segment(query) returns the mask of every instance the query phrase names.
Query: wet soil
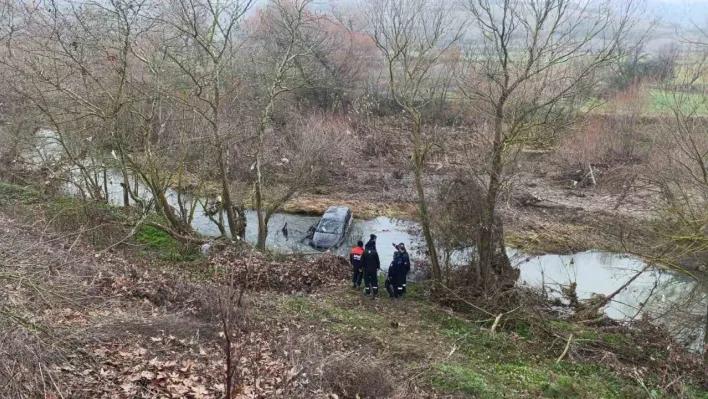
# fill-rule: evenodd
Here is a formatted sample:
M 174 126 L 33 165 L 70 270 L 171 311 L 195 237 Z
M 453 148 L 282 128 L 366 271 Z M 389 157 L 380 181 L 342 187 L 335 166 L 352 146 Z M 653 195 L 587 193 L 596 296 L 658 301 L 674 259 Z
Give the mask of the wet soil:
M 639 188 L 637 183 L 629 185 L 616 184 L 617 179 L 604 174 L 605 180 L 598 179 L 598 185 L 581 187 L 577 186 L 558 169 L 548 172 L 548 165 L 528 161 L 519 167 L 520 171 L 510 183 L 511 194 L 502 199 L 498 208 L 505 224 L 507 244 L 531 254 L 554 253 L 570 253 L 593 249 L 618 251 L 642 245 L 649 233 L 648 223 L 651 219 L 651 204 L 657 195 L 648 189 Z M 302 195 L 287 203 L 284 210 L 291 213 L 320 214 L 331 204 L 340 204 L 350 206 L 357 217 L 366 218 L 385 216 L 403 219 L 417 219 L 417 195 L 415 191 L 411 173 L 402 166 L 389 167 L 369 165 L 365 168 L 350 172 L 347 177 L 319 188 L 316 194 Z M 427 170 L 424 183 L 429 198 L 434 198 L 436 190 L 455 174 L 455 168 L 437 168 L 433 166 Z

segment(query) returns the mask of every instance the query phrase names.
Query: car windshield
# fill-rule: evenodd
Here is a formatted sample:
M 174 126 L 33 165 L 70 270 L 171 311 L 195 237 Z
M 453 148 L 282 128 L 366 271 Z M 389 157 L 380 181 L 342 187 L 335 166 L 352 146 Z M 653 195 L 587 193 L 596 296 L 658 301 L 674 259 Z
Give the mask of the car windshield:
M 341 226 L 341 222 L 337 220 L 329 219 L 322 219 L 318 224 L 316 228 L 316 232 L 321 233 L 336 233 Z

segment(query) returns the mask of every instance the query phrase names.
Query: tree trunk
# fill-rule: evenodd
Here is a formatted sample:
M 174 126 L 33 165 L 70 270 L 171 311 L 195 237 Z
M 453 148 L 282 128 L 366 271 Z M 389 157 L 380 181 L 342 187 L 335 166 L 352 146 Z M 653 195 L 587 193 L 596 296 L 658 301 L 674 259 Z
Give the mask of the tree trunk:
M 268 224 L 270 219 L 272 215 L 270 214 L 265 214 L 262 221 L 259 214 L 259 224 L 258 237 L 257 248 L 260 250 L 266 250 L 266 241 L 268 233 Z M 261 228 L 261 223 L 263 224 Z
M 177 231 L 181 235 L 187 234 L 191 234 L 191 230 L 190 226 L 186 226 L 182 223 L 182 219 L 175 214 L 174 209 L 170 205 L 165 194 L 165 190 L 154 190 L 159 206 L 162 210 L 162 212 L 168 221 L 171 227 Z
M 266 223 L 262 210 L 261 212 L 257 212 L 258 224 L 257 250 L 258 249 L 262 251 L 266 249 L 266 240 L 268 232 L 267 221 Z
M 109 193 L 108 186 L 107 169 L 104 163 L 103 168 L 103 173 L 102 171 L 103 177 L 103 189 L 107 204 L 110 203 Z
M 129 197 L 130 183 L 129 178 L 125 167 L 125 163 L 123 161 L 121 166 L 123 177 L 123 203 L 125 208 L 129 207 L 130 203 L 130 195 Z
M 414 142 L 414 180 L 417 192 L 421 225 L 430 258 L 434 282 L 434 290 L 442 281 L 442 276 L 434 240 L 432 232 L 426 197 L 422 181 L 422 175 L 424 164 L 424 153 L 422 149 L 422 122 L 419 116 L 414 116 L 413 124 Z
M 267 231 L 267 222 L 265 219 L 265 213 L 263 207 L 262 188 L 261 184 L 260 161 L 260 149 L 258 152 L 256 163 L 256 171 L 257 175 L 254 190 L 255 188 L 255 203 L 258 225 L 258 236 L 256 248 L 262 251 L 265 250 Z
M 266 239 L 268 231 L 266 213 L 264 206 L 262 192 L 262 173 L 261 169 L 262 159 L 262 149 L 268 121 L 273 104 L 274 94 L 274 89 L 272 87 L 270 101 L 266 107 L 261 118 L 257 139 L 256 158 L 255 164 L 256 178 L 254 187 L 255 195 L 255 205 L 257 214 L 258 226 L 258 238 L 256 248 L 262 251 L 266 249 Z
M 218 163 L 220 178 L 222 185 L 222 194 L 223 206 L 226 212 L 227 218 L 227 222 L 229 226 L 229 231 L 233 239 L 246 239 L 241 233 L 242 229 L 238 226 L 241 224 L 241 219 L 236 217 L 235 210 L 230 194 L 228 175 L 223 157 L 222 149 L 218 148 Z
M 495 252 L 499 244 L 497 237 L 500 234 L 494 234 L 499 230 L 496 225 L 496 207 L 498 192 L 500 187 L 503 170 L 503 151 L 504 147 L 503 136 L 503 108 L 498 106 L 494 129 L 494 139 L 492 151 L 492 161 L 489 173 L 489 185 L 483 209 L 483 213 L 482 224 L 480 229 L 479 250 L 479 256 L 481 276 L 482 277 L 481 286 L 486 291 L 491 290 L 493 265 Z
M 707 300 L 707 305 L 705 318 L 704 333 L 704 350 L 703 357 L 704 365 L 708 370 L 708 302 Z
M 237 219 L 237 224 L 236 231 L 237 235 L 243 239 L 245 239 L 246 235 L 246 223 L 247 225 L 245 210 L 242 203 L 237 206 L 233 205 L 234 212 Z

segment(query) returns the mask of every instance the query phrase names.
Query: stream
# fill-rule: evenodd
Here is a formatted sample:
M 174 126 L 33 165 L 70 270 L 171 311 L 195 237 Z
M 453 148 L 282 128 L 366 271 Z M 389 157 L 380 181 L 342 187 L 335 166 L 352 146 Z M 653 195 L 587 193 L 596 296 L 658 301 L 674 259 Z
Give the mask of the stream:
M 548 254 L 537 256 L 527 256 L 509 247 L 508 252 L 512 261 L 521 271 L 519 284 L 544 288 L 550 297 L 561 298 L 560 287 L 573 281 L 577 282 L 577 294 L 580 299 L 590 298 L 594 294 L 609 295 L 619 288 L 646 265 L 642 260 L 631 256 L 591 251 L 567 255 Z M 682 315 L 689 314 L 702 316 L 705 312 L 706 292 L 695 281 L 680 273 L 657 269 L 649 269 L 619 294 L 614 299 L 605 309 L 607 316 L 616 319 L 633 319 L 645 312 L 657 321 L 666 324 L 678 338 L 695 348 L 701 342 L 700 329 L 696 327 L 689 331 L 675 326 Z M 417 222 L 380 217 L 369 220 L 356 219 L 345 243 L 331 252 L 345 256 L 360 238 L 365 243 L 370 233 L 376 234 L 382 269 L 386 269 L 392 258 L 393 250 L 392 243 L 405 243 L 413 258 L 413 269 L 424 243 L 418 233 L 419 227 Z M 278 213 L 273 216 L 269 223 L 269 232 L 266 243 L 269 249 L 285 253 L 311 253 L 315 251 L 304 240 L 311 225 L 318 221 L 320 217 Z M 60 147 L 51 139 L 56 137 L 53 132 L 42 131 L 40 135 L 44 142 L 34 150 L 38 153 L 25 158 L 36 160 L 60 153 Z M 198 203 L 192 224 L 194 230 L 206 236 L 219 236 L 219 230 L 202 211 L 202 207 Z M 117 171 L 108 171 L 108 197 L 111 204 L 122 206 L 123 200 L 122 175 Z M 257 237 L 257 224 L 255 211 L 248 210 L 247 215 L 246 240 L 255 244 Z M 167 193 L 168 202 L 177 208 L 177 192 L 170 189 Z M 458 263 L 464 263 L 469 251 L 454 254 L 453 259 Z M 146 200 L 152 197 L 148 189 L 141 185 L 139 189 L 140 196 Z M 77 196 L 78 190 L 74 185 L 66 184 L 66 192 Z M 288 230 L 287 238 L 280 230 L 287 222 Z M 201 199 L 182 195 L 188 202 Z

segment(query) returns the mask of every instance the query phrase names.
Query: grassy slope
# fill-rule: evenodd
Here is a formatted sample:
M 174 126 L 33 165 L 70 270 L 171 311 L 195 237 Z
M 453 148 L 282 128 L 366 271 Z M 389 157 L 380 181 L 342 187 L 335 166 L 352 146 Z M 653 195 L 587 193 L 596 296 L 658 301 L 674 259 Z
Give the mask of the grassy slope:
M 654 392 L 653 397 L 673 397 L 652 389 L 651 379 L 643 380 L 644 388 L 634 380 L 619 377 L 607 366 L 565 360 L 555 363 L 564 345 L 549 349 L 541 346 L 522 328 L 517 331 L 490 334 L 484 326 L 489 326 L 490 320 L 480 323 L 473 323 L 422 299 L 413 287 L 408 299 L 392 302 L 384 298 L 373 301 L 352 290 L 344 288 L 313 296 L 296 298 L 281 298 L 275 307 L 278 311 L 266 317 L 277 317 L 284 321 L 306 323 L 325 329 L 346 341 L 375 342 L 380 349 L 377 355 L 393 363 L 401 376 L 413 376 L 440 393 L 457 397 L 500 398 L 634 398 L 647 396 L 647 391 Z M 621 346 L 629 344 L 623 334 L 599 334 L 593 330 L 556 322 L 556 327 L 574 332 L 579 339 L 600 340 Z M 707 393 L 687 388 L 682 397 L 703 398 Z
M 329 350 L 352 354 L 366 364 L 384 365 L 397 389 L 395 397 L 429 397 L 433 395 L 446 397 L 511 398 L 609 398 L 670 397 L 707 398 L 708 393 L 689 387 L 683 389 L 680 395 L 663 393 L 655 388 L 658 384 L 649 373 L 639 379 L 620 377 L 611 367 L 612 362 L 588 363 L 574 361 L 573 351 L 561 362 L 555 363 L 565 344 L 561 341 L 551 343 L 536 339 L 525 325 L 505 329 L 495 334 L 488 332 L 491 319 L 472 322 L 427 300 L 422 294 L 423 286 L 412 284 L 407 299 L 392 302 L 383 297 L 374 301 L 347 287 L 343 281 L 342 286 L 329 288 L 308 296 L 292 296 L 269 292 L 247 294 L 250 313 L 260 324 L 272 326 L 273 334 L 283 335 L 310 336 L 324 345 L 335 343 Z M 136 241 L 151 249 L 141 255 L 156 258 L 163 267 L 184 274 L 184 267 L 173 259 L 159 254 L 163 250 L 170 254 L 175 253 L 177 246 L 171 239 L 149 229 L 140 231 Z M 548 327 L 585 341 L 600 341 L 618 349 L 632 344 L 625 335 L 606 333 L 563 322 L 550 322 Z M 0 203 L 23 201 L 35 196 L 31 190 L 0 183 Z M 368 389 L 369 380 L 357 379 L 348 391 Z M 108 323 L 106 313 L 102 313 L 97 325 Z M 141 337 L 149 346 L 152 336 Z M 127 297 L 124 305 L 115 305 L 133 307 Z M 206 274 L 195 274 L 197 280 Z M 171 311 L 163 309 L 166 318 Z

